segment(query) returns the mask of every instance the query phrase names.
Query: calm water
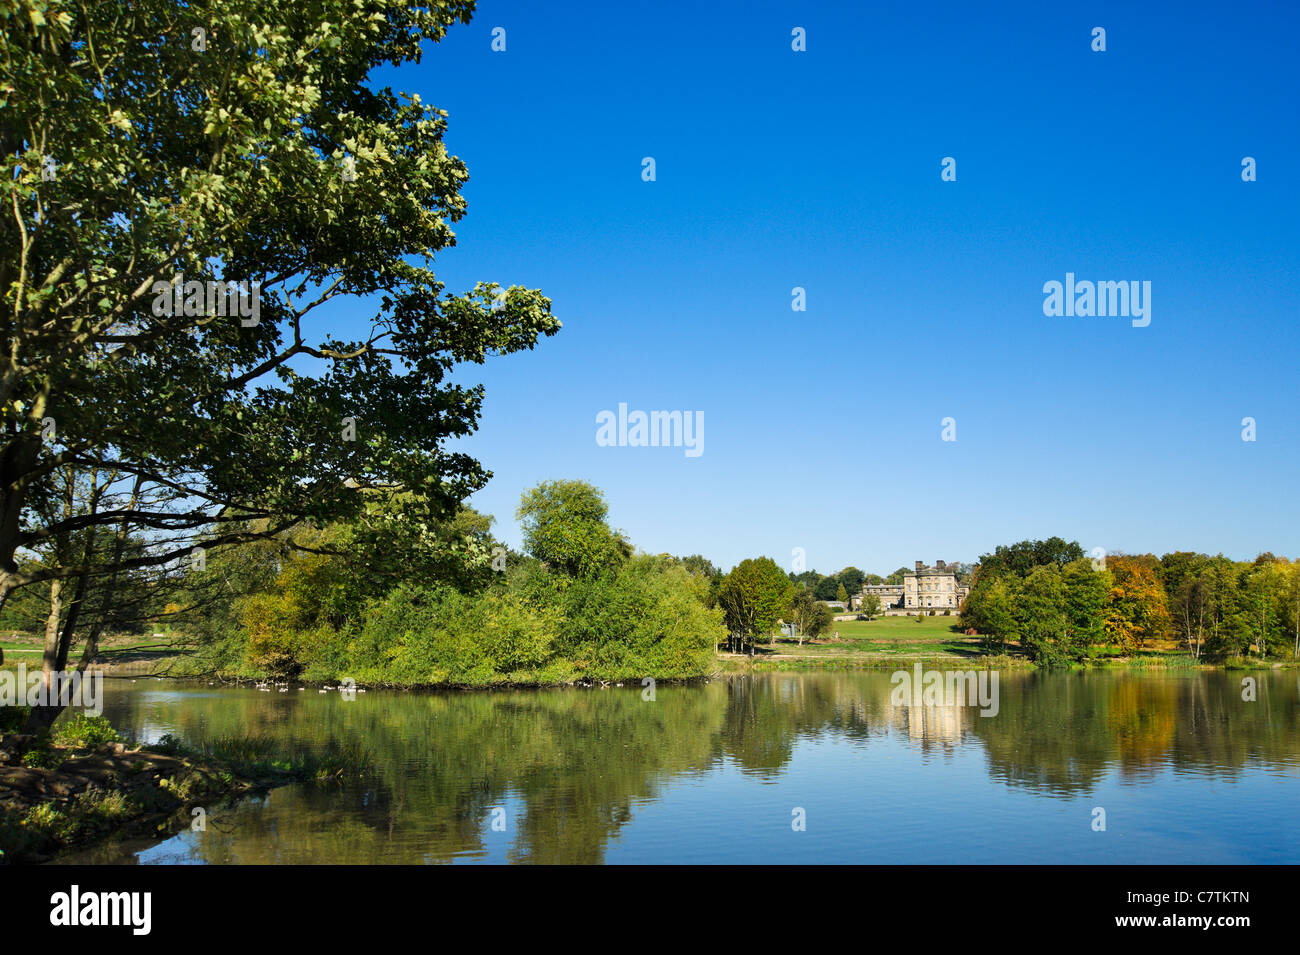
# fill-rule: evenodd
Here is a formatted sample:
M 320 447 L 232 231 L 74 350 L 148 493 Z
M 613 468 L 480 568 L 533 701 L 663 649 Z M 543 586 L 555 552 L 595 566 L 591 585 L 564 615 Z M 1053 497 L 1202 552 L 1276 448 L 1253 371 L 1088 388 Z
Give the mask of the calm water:
M 380 772 L 369 784 L 286 787 L 229 805 L 209 807 L 207 831 L 96 850 L 65 861 L 154 863 L 725 862 L 1300 863 L 1300 681 L 1293 671 L 1257 673 L 1258 701 L 1242 701 L 1242 674 L 1002 673 L 998 715 L 982 718 L 977 708 L 892 706 L 889 672 L 768 675 L 687 687 L 660 687 L 654 702 L 643 702 L 639 688 L 423 694 L 371 691 L 351 701 L 312 690 L 285 694 L 184 686 L 152 681 L 107 681 L 106 716 L 141 742 L 170 732 L 195 741 L 208 735 L 269 734 L 289 749 L 309 749 L 331 741 L 365 744 Z M 1106 832 L 1092 830 L 1095 806 L 1106 812 Z M 806 830 L 792 829 L 795 809 L 803 809 Z

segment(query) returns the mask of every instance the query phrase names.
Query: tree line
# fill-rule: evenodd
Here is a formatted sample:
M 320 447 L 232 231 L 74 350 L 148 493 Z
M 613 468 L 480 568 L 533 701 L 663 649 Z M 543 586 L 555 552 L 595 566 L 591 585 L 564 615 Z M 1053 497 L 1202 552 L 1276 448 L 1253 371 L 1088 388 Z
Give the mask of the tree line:
M 989 650 L 1002 650 L 1013 641 L 1034 660 L 1048 665 L 1072 663 L 1107 651 L 1125 653 L 1163 647 L 1174 641 L 1197 659 L 1225 660 L 1247 656 L 1295 659 L 1300 653 L 1300 562 L 1263 552 L 1252 561 L 1234 561 L 1224 556 L 1181 551 L 1157 556 L 1149 554 L 1086 555 L 1079 543 L 1053 538 L 1001 546 L 981 557 L 973 575 L 972 588 L 961 609 L 961 625 L 978 631 Z
M 192 619 L 196 655 L 186 665 L 195 672 L 217 672 L 226 676 L 331 682 L 350 677 L 358 682 L 401 686 L 527 684 L 690 678 L 712 673 L 715 647 L 723 639 L 722 612 L 709 606 L 710 579 L 695 560 L 639 553 L 608 522 L 604 493 L 584 481 L 555 479 L 524 492 L 516 515 L 523 529 L 523 552 L 512 552 L 491 536 L 491 519 L 464 507 L 450 522 L 421 526 L 408 522 L 389 497 L 376 498 L 359 520 L 331 524 L 321 531 L 302 530 L 278 549 L 264 541 L 229 549 L 205 573 L 230 581 L 233 599 Z

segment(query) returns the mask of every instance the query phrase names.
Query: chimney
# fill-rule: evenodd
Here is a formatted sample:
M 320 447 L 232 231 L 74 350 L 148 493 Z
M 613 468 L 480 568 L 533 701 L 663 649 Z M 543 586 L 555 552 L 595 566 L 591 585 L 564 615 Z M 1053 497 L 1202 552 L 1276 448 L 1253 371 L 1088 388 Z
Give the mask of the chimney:
M 915 560 L 915 572 L 920 573 L 923 568 L 923 562 L 920 560 Z
M 945 569 L 945 560 L 936 560 L 935 565 L 936 569 L 942 571 Z

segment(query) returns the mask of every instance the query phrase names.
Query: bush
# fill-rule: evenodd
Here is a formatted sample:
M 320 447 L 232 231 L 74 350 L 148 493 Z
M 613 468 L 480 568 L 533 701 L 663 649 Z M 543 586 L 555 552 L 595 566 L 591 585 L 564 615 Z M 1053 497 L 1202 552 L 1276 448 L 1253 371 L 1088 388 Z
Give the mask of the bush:
M 558 633 L 559 613 L 554 607 L 532 607 L 521 595 L 495 588 L 473 597 L 450 589 L 427 589 L 403 585 L 373 606 L 364 626 L 348 646 L 351 660 L 376 660 L 375 665 L 358 667 L 358 678 L 406 684 L 435 683 L 470 684 L 501 682 L 517 674 L 527 683 L 529 674 L 547 665 Z
M 564 591 L 564 621 L 558 649 L 581 672 L 596 679 L 609 680 L 650 676 L 661 679 L 688 678 L 712 672 L 714 647 L 726 638 L 721 608 L 706 608 L 708 581 L 653 556 L 637 555 L 616 569 L 594 577 L 571 581 Z
M 121 741 L 119 735 L 106 718 L 75 714 L 54 727 L 52 738 L 61 745 L 93 748 Z
M 721 610 L 704 606 L 710 581 L 660 557 L 638 555 L 601 572 L 577 579 L 534 565 L 514 572 L 508 582 L 471 596 L 452 589 L 402 585 L 369 606 L 364 625 L 322 646 L 308 675 L 325 680 L 348 675 L 362 682 L 387 682 L 401 685 L 566 682 L 581 677 L 603 680 L 643 678 L 672 679 L 700 676 L 712 672 L 714 646 L 725 638 Z
M 26 767 L 53 770 L 59 768 L 68 757 L 66 751 L 54 749 L 47 744 L 42 744 L 36 746 L 23 755 L 22 762 Z

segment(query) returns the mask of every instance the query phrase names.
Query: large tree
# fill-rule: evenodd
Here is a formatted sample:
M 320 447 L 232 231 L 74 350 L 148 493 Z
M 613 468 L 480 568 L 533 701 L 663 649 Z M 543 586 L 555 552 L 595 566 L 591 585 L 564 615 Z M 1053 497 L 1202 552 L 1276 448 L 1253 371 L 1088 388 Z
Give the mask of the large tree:
M 1105 632 L 1110 641 L 1125 649 L 1144 648 L 1165 637 L 1171 626 L 1166 594 L 1156 573 L 1154 558 L 1120 555 L 1107 559 L 1107 571 L 1111 578 L 1109 592 L 1105 607 Z
M 10 168 L 0 233 L 0 310 L 7 347 L 0 378 L 0 602 L 17 587 L 167 564 L 189 556 L 200 538 L 207 549 L 276 533 L 303 520 L 320 524 L 359 512 L 365 489 L 417 493 L 432 517 L 446 517 L 490 476 L 475 460 L 445 444 L 476 429 L 483 391 L 446 380 L 454 365 L 531 347 L 560 327 L 540 291 L 481 283 L 467 294 L 448 295 L 430 268 L 432 257 L 455 242 L 452 226 L 464 213 L 465 165 L 445 147 L 446 112 L 367 82 L 373 67 L 413 62 L 457 20 L 467 23 L 474 4 L 457 0 L 414 6 L 395 0 L 213 0 L 198 6 L 167 0 L 95 5 L 64 0 L 9 0 L 0 11 L 0 147 Z M 92 528 L 151 543 L 129 554 L 105 546 L 61 548 L 69 558 L 32 563 L 24 555 Z M 89 508 L 56 508 L 60 469 L 117 476 Z M 347 301 L 359 333 L 343 338 L 320 326 L 321 308 Z M 46 650 L 46 673 L 67 654 L 57 639 Z
M 608 507 L 602 491 L 589 483 L 579 480 L 549 480 L 523 492 L 516 516 L 521 523 L 526 552 L 551 567 L 571 576 L 586 576 L 617 564 L 631 554 L 631 547 L 621 533 L 611 529 L 607 521 Z
M 771 633 L 781 615 L 789 609 L 795 587 L 770 557 L 742 560 L 723 580 L 718 591 L 718 602 L 724 612 L 726 626 L 732 637 L 742 648 L 748 644 L 752 655 L 755 639 Z

